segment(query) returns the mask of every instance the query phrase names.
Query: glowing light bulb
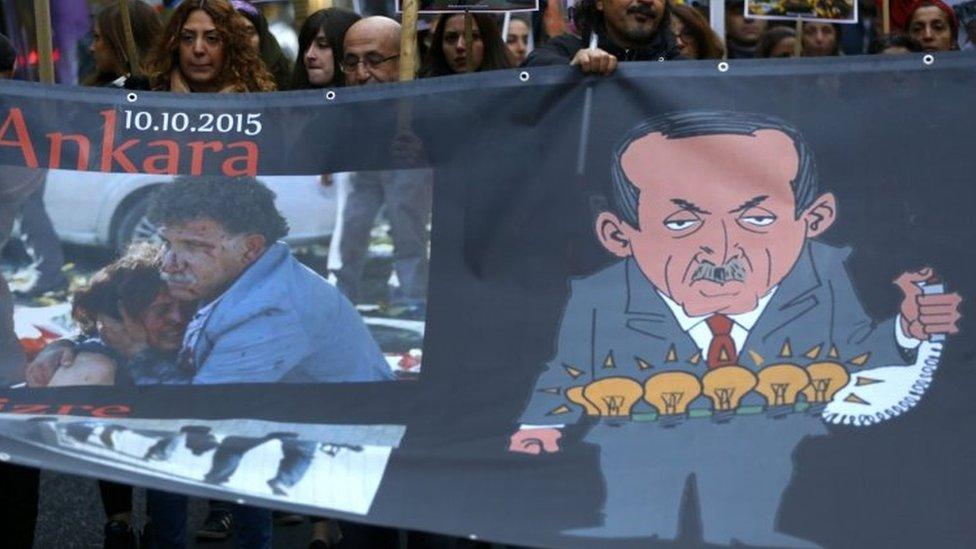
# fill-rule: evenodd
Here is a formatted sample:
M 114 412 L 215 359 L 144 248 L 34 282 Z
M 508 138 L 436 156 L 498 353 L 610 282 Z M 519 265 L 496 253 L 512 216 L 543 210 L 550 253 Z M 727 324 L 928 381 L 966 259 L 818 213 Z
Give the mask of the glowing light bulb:
M 583 397 L 597 408 L 599 415 L 606 417 L 620 417 L 629 416 L 633 407 L 643 395 L 643 388 L 637 381 L 623 377 L 606 377 L 588 384 L 584 387 L 582 393 Z
M 767 402 L 767 409 L 773 417 L 781 417 L 792 411 L 798 394 L 809 384 L 810 380 L 807 371 L 800 367 L 792 364 L 776 364 L 764 368 L 758 372 L 758 382 L 755 390 L 763 395 Z
M 813 363 L 806 368 L 810 378 L 810 384 L 802 391 L 811 406 L 811 413 L 819 413 L 827 403 L 831 401 L 834 395 L 848 383 L 850 377 L 846 369 L 839 363 L 826 361 Z
M 583 392 L 584 386 L 575 386 L 567 389 L 566 388 L 565 395 L 569 401 L 581 406 L 585 409 L 587 415 L 594 416 L 600 415 L 600 410 L 591 402 L 584 397 Z
M 712 369 L 703 376 L 702 381 L 705 395 L 712 400 L 714 408 L 713 419 L 718 422 L 726 422 L 731 418 L 743 397 L 756 386 L 758 381 L 755 375 L 748 369 L 738 366 L 728 366 Z
M 661 417 L 662 426 L 669 427 L 674 425 L 686 414 L 688 405 L 701 394 L 702 390 L 701 384 L 697 377 L 689 373 L 677 371 L 670 371 L 657 374 L 647 379 L 644 385 L 644 399 L 656 408 Z

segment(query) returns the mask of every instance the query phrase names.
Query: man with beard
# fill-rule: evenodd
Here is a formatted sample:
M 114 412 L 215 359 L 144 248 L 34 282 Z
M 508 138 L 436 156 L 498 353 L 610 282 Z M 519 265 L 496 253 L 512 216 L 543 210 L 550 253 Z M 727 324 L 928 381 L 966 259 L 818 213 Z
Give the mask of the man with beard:
M 833 193 L 820 191 L 812 151 L 797 130 L 778 118 L 741 112 L 690 112 L 663 114 L 635 127 L 612 153 L 611 202 L 596 218 L 595 229 L 600 245 L 621 261 L 572 283 L 553 358 L 542 371 L 508 449 L 529 454 L 559 452 L 563 426 L 581 421 L 582 413 L 599 420 L 584 439 L 599 446 L 606 487 L 603 527 L 573 533 L 606 537 L 676 537 L 680 502 L 688 484 L 697 491 L 705 542 L 794 547 L 801 541 L 774 531 L 779 501 L 793 473 L 792 452 L 803 438 L 828 432 L 819 416 L 794 413 L 793 402 L 769 402 L 748 384 L 768 366 L 803 376 L 769 383 L 777 395 L 776 383 L 795 383 L 797 392 L 810 382 L 800 365 L 850 362 L 862 367 L 903 365 L 918 346 L 932 335 L 958 332 L 958 294 L 924 294 L 921 285 L 935 274 L 928 268 L 902 274 L 894 282 L 904 296 L 897 315 L 878 323 L 863 310 L 843 264 L 850 251 L 815 241 L 835 222 L 837 206 Z M 704 396 L 694 403 L 710 373 L 743 375 L 735 405 L 712 407 Z M 643 399 L 657 407 L 657 415 L 639 411 Z M 746 403 L 757 415 L 735 414 Z M 710 412 L 710 419 L 686 411 Z
M 620 61 L 662 61 L 678 58 L 680 54 L 670 27 L 670 9 L 666 0 L 584 0 L 577 5 L 574 21 L 580 32 L 581 38 L 571 34 L 558 36 L 537 47 L 527 59 L 523 66 L 537 66 L 569 64 L 579 66 L 584 73 L 611 74 Z M 592 43 L 595 34 L 595 47 L 586 47 Z

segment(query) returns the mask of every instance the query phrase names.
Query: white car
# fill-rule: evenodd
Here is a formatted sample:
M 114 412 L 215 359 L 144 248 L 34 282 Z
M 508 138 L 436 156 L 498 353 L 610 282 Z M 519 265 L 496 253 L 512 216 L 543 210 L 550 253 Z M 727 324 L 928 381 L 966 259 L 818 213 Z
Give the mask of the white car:
M 134 237 L 145 239 L 153 236 L 157 230 L 146 220 L 149 198 L 154 189 L 173 180 L 173 176 L 144 174 L 123 174 L 66 170 L 50 170 L 47 175 L 44 202 L 55 229 L 62 241 L 74 244 L 108 247 L 120 249 Z M 328 239 L 334 231 L 337 204 L 335 187 L 322 185 L 320 176 L 258 176 L 276 195 L 276 205 L 288 222 L 290 231 L 285 240 L 294 246 Z

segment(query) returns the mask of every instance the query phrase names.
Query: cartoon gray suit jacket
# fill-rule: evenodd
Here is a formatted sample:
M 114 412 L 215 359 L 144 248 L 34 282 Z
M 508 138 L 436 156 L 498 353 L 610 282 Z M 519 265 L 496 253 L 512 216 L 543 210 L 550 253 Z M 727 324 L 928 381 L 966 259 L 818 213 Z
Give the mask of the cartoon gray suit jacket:
M 623 376 L 642 382 L 658 372 L 676 370 L 702 375 L 708 370 L 702 353 L 688 334 L 682 330 L 667 305 L 633 260 L 628 258 L 587 277 L 573 281 L 559 332 L 556 354 L 540 375 L 520 422 L 531 425 L 556 425 L 576 422 L 584 410 L 565 398 L 566 389 L 606 377 Z M 836 360 L 844 363 L 860 356 L 858 367 L 874 367 L 907 363 L 895 337 L 895 317 L 877 324 L 863 310 L 843 264 L 850 251 L 811 241 L 806 246 L 789 275 L 783 280 L 739 351 L 739 364 L 756 372 L 764 365 L 786 362 L 804 366 L 817 360 Z

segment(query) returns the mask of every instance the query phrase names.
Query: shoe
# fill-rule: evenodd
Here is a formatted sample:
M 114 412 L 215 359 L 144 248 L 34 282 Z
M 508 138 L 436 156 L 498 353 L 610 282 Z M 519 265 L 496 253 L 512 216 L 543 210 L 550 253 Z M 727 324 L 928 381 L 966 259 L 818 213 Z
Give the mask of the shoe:
M 226 540 L 231 536 L 233 529 L 233 516 L 230 511 L 216 510 L 211 510 L 208 514 L 201 528 L 196 531 L 196 539 L 201 540 Z
M 287 496 L 288 493 L 285 487 L 278 481 L 273 479 L 266 482 L 274 494 L 278 496 Z
M 304 516 L 299 514 L 275 511 L 273 514 L 274 525 L 279 526 L 286 526 L 298 524 L 304 521 Z
M 136 534 L 132 527 L 126 522 L 118 520 L 114 520 L 107 523 L 104 528 L 104 549 L 137 549 L 138 547 Z

